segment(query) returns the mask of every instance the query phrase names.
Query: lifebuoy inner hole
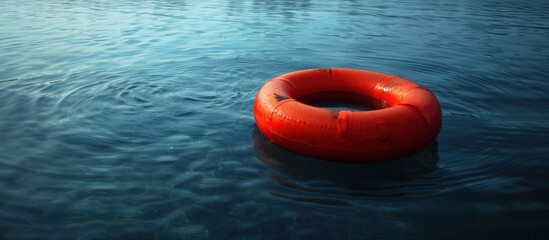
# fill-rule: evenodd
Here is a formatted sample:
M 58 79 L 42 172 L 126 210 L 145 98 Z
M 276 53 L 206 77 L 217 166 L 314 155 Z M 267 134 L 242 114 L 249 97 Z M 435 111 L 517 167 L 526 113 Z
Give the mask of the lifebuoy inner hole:
M 334 110 L 366 111 L 375 110 L 385 108 L 390 106 L 386 101 L 369 96 L 352 92 L 342 91 L 327 91 L 325 92 L 319 92 L 306 95 L 298 98 L 297 100 L 302 103 L 312 106 L 316 107 L 329 109 Z

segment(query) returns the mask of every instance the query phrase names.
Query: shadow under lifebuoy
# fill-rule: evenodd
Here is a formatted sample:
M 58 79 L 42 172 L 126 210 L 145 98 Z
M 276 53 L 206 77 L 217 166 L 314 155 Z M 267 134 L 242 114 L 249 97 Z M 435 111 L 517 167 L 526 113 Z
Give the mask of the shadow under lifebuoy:
M 439 159 L 436 140 L 421 152 L 415 155 L 389 161 L 369 163 L 344 163 L 321 160 L 305 156 L 286 150 L 271 143 L 258 129 L 254 127 L 253 134 L 254 149 L 258 160 L 275 171 L 261 172 L 265 176 L 282 185 L 307 191 L 314 189 L 329 193 L 361 196 L 369 195 L 373 192 L 380 191 L 387 193 L 398 194 L 398 188 L 413 180 L 423 176 L 438 169 L 437 163 Z

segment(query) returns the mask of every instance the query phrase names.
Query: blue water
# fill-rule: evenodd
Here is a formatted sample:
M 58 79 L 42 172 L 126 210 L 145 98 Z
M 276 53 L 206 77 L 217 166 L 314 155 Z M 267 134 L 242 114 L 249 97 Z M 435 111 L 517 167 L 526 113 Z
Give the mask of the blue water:
M 549 239 L 549 2 L 542 0 L 518 1 L 502 0 L 453 1 L 348 1 L 300 0 L 186 1 L 138 0 L 134 1 L 0 0 L 0 212 L 0 239 Z M 436 142 L 416 156 L 383 163 L 360 165 L 326 162 L 293 154 L 270 144 L 256 129 L 252 111 L 255 93 L 267 79 L 291 71 L 322 67 L 342 67 L 366 69 L 402 76 L 430 88 L 437 95 L 443 109 L 443 128 Z

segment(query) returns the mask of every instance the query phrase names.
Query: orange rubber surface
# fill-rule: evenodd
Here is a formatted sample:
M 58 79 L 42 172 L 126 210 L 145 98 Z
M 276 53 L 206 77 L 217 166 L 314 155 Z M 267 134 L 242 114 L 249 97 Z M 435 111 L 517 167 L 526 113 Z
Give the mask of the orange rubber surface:
M 426 88 L 403 78 L 382 73 L 352 69 L 333 68 L 329 69 L 315 69 L 292 72 L 268 80 L 258 93 L 254 105 L 254 116 L 259 130 L 275 144 L 298 153 L 326 160 L 348 162 L 365 162 L 389 160 L 414 154 L 422 150 L 431 142 L 435 140 L 440 131 L 442 123 L 441 108 L 434 94 Z M 375 100 L 369 104 L 375 104 L 380 109 L 368 111 L 333 110 L 311 106 L 302 102 L 311 96 L 316 100 L 325 97 L 354 99 L 360 101 Z

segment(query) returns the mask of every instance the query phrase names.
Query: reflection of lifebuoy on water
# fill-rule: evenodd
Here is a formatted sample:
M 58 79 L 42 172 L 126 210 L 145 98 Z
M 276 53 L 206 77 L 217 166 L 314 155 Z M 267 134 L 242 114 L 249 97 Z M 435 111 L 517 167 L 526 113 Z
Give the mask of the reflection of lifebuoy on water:
M 439 103 L 433 93 L 426 88 L 402 78 L 386 74 L 361 70 L 333 68 L 306 70 L 288 73 L 269 80 L 258 92 L 254 105 L 254 116 L 259 130 L 272 142 L 287 149 L 310 156 L 335 161 L 363 162 L 389 160 L 411 155 L 420 151 L 436 139 L 441 127 L 441 111 Z M 373 103 L 380 109 L 369 111 L 339 111 L 311 106 L 304 103 L 338 98 Z
M 358 190 L 384 190 L 384 186 L 395 186 L 406 187 L 404 183 L 414 179 L 419 178 L 436 170 L 439 158 L 438 154 L 437 141 L 433 142 L 420 152 L 414 155 L 397 159 L 393 161 L 378 162 L 369 164 L 356 164 L 342 163 L 330 161 L 319 161 L 314 158 L 304 156 L 281 148 L 275 145 L 270 141 L 256 129 L 253 132 L 253 144 L 257 159 L 264 164 L 276 171 L 278 180 L 286 178 L 286 182 L 297 181 L 301 182 L 314 181 L 331 182 L 335 187 L 340 188 Z M 393 194 L 406 194 L 402 192 Z

